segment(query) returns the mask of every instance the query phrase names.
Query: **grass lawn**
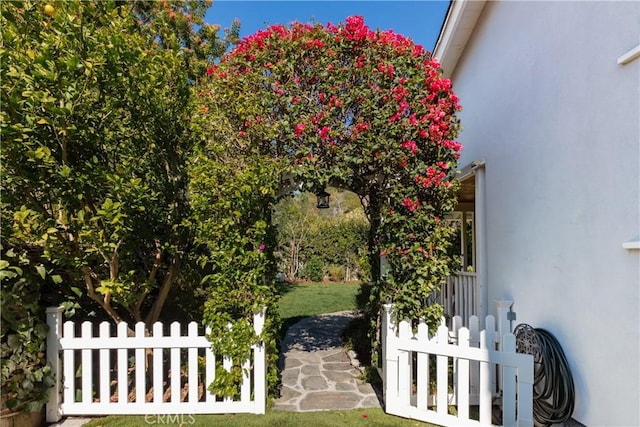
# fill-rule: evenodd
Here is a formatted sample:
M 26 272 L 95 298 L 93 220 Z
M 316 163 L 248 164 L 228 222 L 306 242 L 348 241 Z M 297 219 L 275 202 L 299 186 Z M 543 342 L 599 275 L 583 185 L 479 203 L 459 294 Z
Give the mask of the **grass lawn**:
M 358 426 L 387 426 L 391 427 L 414 426 L 429 426 L 427 424 L 413 420 L 405 419 L 385 414 L 379 407 L 363 409 L 339 411 L 303 412 L 268 411 L 263 415 L 242 414 L 230 415 L 205 415 L 193 416 L 189 415 L 163 416 L 150 415 L 144 416 L 112 416 L 93 420 L 85 426 L 96 427 L 121 427 L 157 425 L 191 427 L 221 426 L 230 427 L 270 426 L 291 427 L 305 426 L 310 427 Z
M 356 309 L 355 296 L 361 286 L 357 283 L 314 283 L 294 284 L 284 283 L 279 286 L 278 291 L 282 294 L 279 306 L 279 311 L 282 321 L 282 328 L 281 333 L 284 334 L 289 327 L 303 318 L 320 314 L 336 312 Z

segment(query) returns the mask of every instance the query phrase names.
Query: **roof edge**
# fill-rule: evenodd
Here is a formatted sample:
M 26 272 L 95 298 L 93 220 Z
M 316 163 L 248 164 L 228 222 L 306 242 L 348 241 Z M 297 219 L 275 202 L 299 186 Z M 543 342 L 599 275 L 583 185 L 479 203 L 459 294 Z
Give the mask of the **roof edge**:
M 444 77 L 450 78 L 454 72 L 463 51 L 473 31 L 479 17 L 486 3 L 486 0 L 452 0 L 433 52 L 433 56 L 440 62 Z

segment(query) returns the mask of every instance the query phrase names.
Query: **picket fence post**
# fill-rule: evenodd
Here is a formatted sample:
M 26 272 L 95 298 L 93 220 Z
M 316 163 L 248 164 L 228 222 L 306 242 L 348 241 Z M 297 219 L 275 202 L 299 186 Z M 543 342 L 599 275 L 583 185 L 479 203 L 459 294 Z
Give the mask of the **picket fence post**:
M 49 328 L 46 341 L 46 356 L 48 364 L 50 364 L 54 378 L 54 384 L 49 391 L 49 399 L 46 405 L 46 422 L 56 422 L 61 419 L 60 408 L 61 380 L 61 367 L 59 350 L 60 348 L 59 340 L 62 335 L 62 319 L 63 307 L 48 307 L 46 310 L 46 322 Z
M 267 386 L 266 381 L 266 355 L 264 342 L 260 340 L 260 343 L 254 347 L 254 372 L 255 384 L 254 388 L 255 414 L 264 414 L 266 410 L 266 390 Z M 259 312 L 254 315 L 254 330 L 257 336 L 261 335 L 265 323 L 267 307 L 265 307 Z

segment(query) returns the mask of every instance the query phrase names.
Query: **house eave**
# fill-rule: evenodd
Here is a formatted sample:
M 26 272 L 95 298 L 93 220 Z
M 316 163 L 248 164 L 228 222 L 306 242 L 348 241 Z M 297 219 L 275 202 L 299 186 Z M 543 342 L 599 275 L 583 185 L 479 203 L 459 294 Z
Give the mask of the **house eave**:
M 485 160 L 476 160 L 458 170 L 455 179 L 461 182 L 469 178 L 474 175 L 479 168 L 483 168 L 485 165 Z
M 440 62 L 444 77 L 449 78 L 452 76 L 463 51 L 472 33 L 478 19 L 485 5 L 486 0 L 453 0 L 450 6 L 432 55 Z

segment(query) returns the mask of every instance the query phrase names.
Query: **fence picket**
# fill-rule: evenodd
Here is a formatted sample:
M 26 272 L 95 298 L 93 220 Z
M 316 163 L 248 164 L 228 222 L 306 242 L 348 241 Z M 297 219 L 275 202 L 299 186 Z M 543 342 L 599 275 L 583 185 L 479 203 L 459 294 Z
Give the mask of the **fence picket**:
M 75 350 L 63 350 L 63 368 L 65 385 L 63 395 L 63 402 L 75 402 Z M 75 326 L 73 322 L 67 320 L 64 324 L 63 336 L 72 339 L 75 337 Z
M 486 362 L 480 362 L 480 382 L 479 399 L 480 423 L 486 425 L 491 423 L 491 413 L 492 395 L 490 381 L 490 371 L 491 373 L 490 363 Z M 480 333 L 480 350 L 488 350 L 487 341 L 487 330 L 482 330 Z
M 429 355 L 422 352 L 418 352 L 417 357 L 417 388 L 416 392 L 417 408 L 423 410 L 428 410 L 429 388 Z M 428 326 L 422 320 L 418 326 L 416 338 L 419 341 L 426 341 L 429 339 L 428 332 Z
M 128 352 L 126 348 L 117 349 L 117 375 L 118 385 L 117 383 L 118 402 L 122 404 L 128 403 Z M 126 323 L 120 322 L 117 326 L 117 338 L 123 339 L 127 337 L 128 333 L 128 327 Z
M 188 400 L 190 403 L 194 403 L 198 401 L 198 353 L 198 349 L 194 347 L 188 348 L 188 375 L 187 379 L 188 383 Z M 198 325 L 194 322 L 190 322 L 188 325 L 188 337 L 194 337 L 198 335 Z M 209 362 L 207 360 L 207 367 Z
M 437 413 L 441 416 L 448 414 L 448 356 L 437 355 L 436 359 L 437 367 Z M 445 324 L 438 327 L 437 336 L 437 343 L 446 345 L 448 342 L 449 331 Z
M 250 364 L 247 359 L 242 366 L 242 371 L 243 369 L 242 376 L 243 380 L 241 384 L 240 390 L 241 402 L 247 402 L 250 400 L 250 396 L 251 386 L 249 372 L 250 368 Z
M 456 399 L 458 406 L 458 410 L 459 418 L 463 420 L 469 420 L 469 359 L 458 358 L 456 363 L 457 367 L 457 376 Z M 466 328 L 459 329 L 458 338 L 458 346 L 462 348 L 468 348 L 469 346 L 470 331 Z
M 92 373 L 91 369 L 93 366 L 92 350 L 81 350 L 81 380 L 82 388 L 81 401 L 84 403 L 90 403 L 92 399 Z M 81 336 L 83 340 L 90 341 L 93 336 L 92 331 L 92 323 L 87 321 L 82 323 L 81 330 Z
M 181 356 L 179 348 L 172 348 L 170 351 L 170 379 L 171 383 L 170 390 L 172 403 L 177 403 L 181 401 Z M 177 322 L 173 322 L 170 327 L 170 335 L 172 339 L 179 340 L 181 331 L 180 324 Z
M 411 354 L 407 351 L 402 351 L 398 356 L 398 374 L 399 378 L 411 378 Z M 408 405 L 410 401 L 412 382 L 410 381 L 402 381 L 398 383 L 398 389 L 399 403 L 402 405 Z M 400 339 L 412 339 L 412 334 L 411 325 L 409 322 L 402 320 L 398 327 Z
M 516 379 L 517 371 L 515 367 L 504 366 L 502 378 L 503 384 L 503 424 L 508 426 L 516 424 L 516 403 L 515 398 L 517 390 L 516 387 Z M 515 353 L 515 336 L 512 334 L 505 334 L 502 339 L 503 345 L 503 352 L 508 353 Z
M 110 401 L 111 394 L 110 391 L 110 364 L 110 349 L 101 349 L 99 352 L 99 396 L 99 401 L 102 403 Z M 101 340 L 107 339 L 111 336 L 110 325 L 108 322 L 105 321 L 100 323 L 99 330 L 99 336 Z
M 135 353 L 135 383 L 136 403 L 142 403 L 146 402 L 146 380 L 145 376 L 146 370 L 146 357 L 144 348 L 136 348 Z M 144 340 L 145 336 L 145 324 L 139 321 L 135 326 L 135 338 L 138 340 Z
M 212 402 L 216 400 L 216 395 L 208 391 L 208 387 L 215 379 L 215 372 L 216 360 L 214 353 L 211 351 L 206 351 L 205 379 L 204 388 L 204 393 L 206 397 L 206 402 Z M 210 329 L 207 328 L 206 335 L 211 333 Z
M 164 374 L 163 367 L 163 348 L 153 348 L 153 381 L 152 385 L 153 389 L 153 401 L 157 403 L 163 402 L 164 387 L 163 374 Z M 157 321 L 153 326 L 153 337 L 163 337 L 163 324 Z

